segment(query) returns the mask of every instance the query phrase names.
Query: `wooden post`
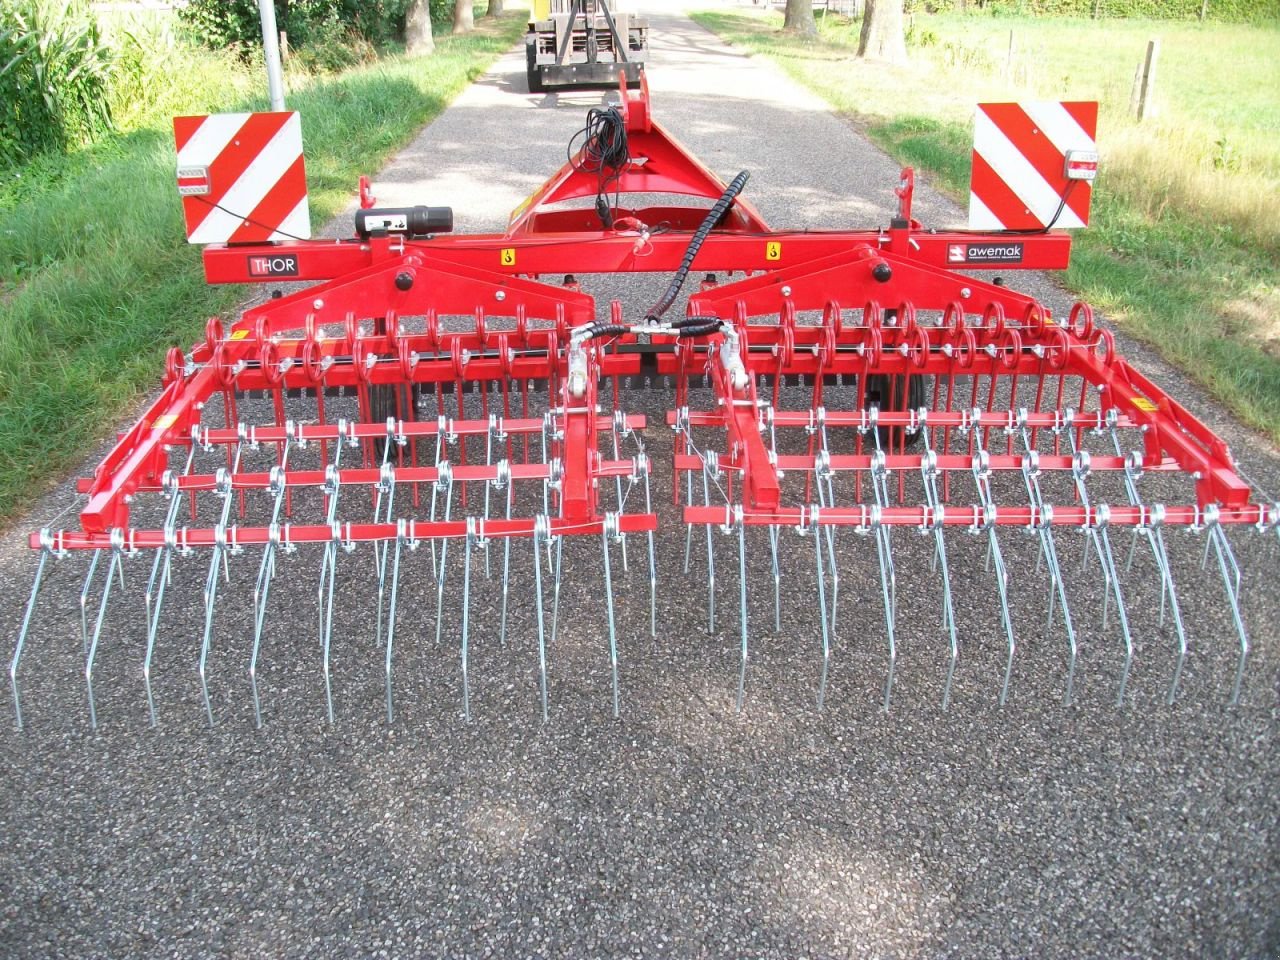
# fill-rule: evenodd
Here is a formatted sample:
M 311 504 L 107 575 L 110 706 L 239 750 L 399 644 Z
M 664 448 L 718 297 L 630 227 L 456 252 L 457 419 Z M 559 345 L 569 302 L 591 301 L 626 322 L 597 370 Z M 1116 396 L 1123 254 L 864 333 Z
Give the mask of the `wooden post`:
M 1010 29 L 1009 34 L 1005 73 L 1006 81 L 1012 83 L 1013 79 L 1013 72 L 1015 48 L 1015 34 L 1013 29 Z
M 1209 0 L 1202 0 L 1199 18 L 1202 23 L 1206 19 L 1207 15 Z
M 1156 112 L 1154 101 L 1154 93 L 1157 62 L 1159 50 L 1159 38 L 1154 38 L 1149 41 L 1142 75 L 1141 89 L 1137 117 L 1139 121 L 1155 116 Z
M 1099 19 L 1100 9 L 1101 0 L 1094 0 L 1093 9 L 1093 16 L 1092 18 L 1096 20 Z
M 287 32 L 282 30 L 279 35 L 279 42 L 281 57 L 282 61 L 288 59 L 290 54 L 289 50 Z
M 1139 61 L 1135 66 L 1135 70 L 1131 87 L 1131 93 L 1129 107 L 1130 115 L 1136 116 L 1140 97 L 1141 84 L 1143 71 L 1143 62 Z

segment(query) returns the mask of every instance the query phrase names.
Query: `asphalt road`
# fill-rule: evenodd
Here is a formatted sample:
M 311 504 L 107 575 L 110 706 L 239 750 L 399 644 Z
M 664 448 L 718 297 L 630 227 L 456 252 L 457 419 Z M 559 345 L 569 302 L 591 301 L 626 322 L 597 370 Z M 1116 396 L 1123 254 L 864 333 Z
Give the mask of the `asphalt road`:
M 251 631 L 248 598 L 257 558 L 237 559 L 220 613 L 210 681 L 218 724 L 206 727 L 193 665 L 201 635 L 200 562 L 179 567 L 156 666 L 159 727 L 150 731 L 138 667 L 143 643 L 140 564 L 109 620 L 98 687 L 99 733 L 89 731 L 81 672 L 77 596 L 84 565 L 64 564 L 42 596 L 25 684 L 28 731 L 0 731 L 0 955 L 19 957 L 229 956 L 1266 957 L 1280 954 L 1280 753 L 1277 749 L 1278 543 L 1247 531 L 1236 535 L 1254 651 L 1241 706 L 1227 707 L 1236 643 L 1215 570 L 1199 571 L 1200 538 L 1174 535 L 1175 571 L 1193 648 L 1177 704 L 1162 703 L 1174 663 L 1172 631 L 1157 624 L 1158 592 L 1149 558 L 1124 580 L 1138 654 L 1125 707 L 1114 706 L 1122 641 L 1100 623 L 1103 586 L 1096 565 L 1079 573 L 1080 541 L 1065 546 L 1082 645 L 1076 703 L 1062 705 L 1065 639 L 1043 625 L 1046 583 L 1031 539 L 1007 535 L 1020 649 L 1008 705 L 997 707 L 1005 644 L 981 543 L 960 533 L 950 543 L 964 648 L 949 711 L 939 709 L 947 654 L 926 540 L 899 535 L 901 664 L 891 712 L 880 710 L 886 656 L 874 550 L 867 541 L 843 542 L 842 603 L 825 711 L 814 708 L 819 668 L 811 541 L 784 535 L 782 632 L 769 630 L 772 585 L 763 541 L 751 541 L 753 652 L 745 712 L 734 713 L 738 647 L 733 540 L 717 536 L 720 621 L 707 635 L 703 558 L 682 574 L 683 530 L 663 501 L 657 640 L 647 637 L 647 587 L 637 565 L 618 581 L 623 717 L 612 720 L 598 542 L 566 547 L 565 620 L 551 655 L 551 722 L 540 723 L 528 576 L 519 584 L 507 646 L 497 643 L 494 584 L 476 586 L 471 723 L 461 717 L 454 610 L 443 645 L 433 642 L 434 602 L 422 556 L 405 581 L 403 633 L 394 725 L 382 717 L 381 655 L 369 631 L 374 587 L 367 554 L 342 559 L 335 629 L 337 725 L 327 727 L 314 626 L 317 564 L 309 557 L 283 563 L 264 668 L 266 728 L 256 731 L 243 670 Z M 741 57 L 677 15 L 654 15 L 651 78 L 655 115 L 722 176 L 751 169 L 750 197 L 775 226 L 867 226 L 887 221 L 897 166 L 768 65 Z M 451 203 L 461 230 L 491 229 L 557 165 L 595 96 L 529 96 L 519 50 L 506 57 L 385 169 L 375 184 L 382 202 Z M 1226 436 L 1250 475 L 1280 491 L 1280 461 L 1147 352 L 1125 343 L 1124 352 Z M 0 629 L 14 638 L 34 566 L 21 538 L 75 501 L 65 485 L 5 538 L 0 551 Z M 643 307 L 662 278 L 601 284 L 590 291 Z M 916 210 L 928 224 L 959 224 L 961 213 L 922 185 Z M 663 427 L 647 432 L 659 493 L 670 481 Z M 1041 277 L 1017 280 L 1060 310 L 1068 298 Z M 656 394 L 634 401 L 658 425 L 669 398 Z

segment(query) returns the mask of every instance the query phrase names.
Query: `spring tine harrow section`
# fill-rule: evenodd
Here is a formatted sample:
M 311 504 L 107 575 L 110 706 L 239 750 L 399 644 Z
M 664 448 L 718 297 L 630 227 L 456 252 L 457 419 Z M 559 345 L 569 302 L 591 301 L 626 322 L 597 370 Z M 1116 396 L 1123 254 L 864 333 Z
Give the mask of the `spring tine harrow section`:
M 1269 531 L 1277 508 L 1253 504 L 1219 441 L 1117 355 L 1110 333 L 1097 327 L 1088 308 L 1077 304 L 1065 322 L 1055 321 L 1041 304 L 1010 290 L 904 262 L 887 253 L 859 249 L 831 260 L 704 290 L 689 301 L 691 315 L 719 317 L 724 331 L 702 350 L 670 362 L 677 376 L 677 407 L 668 417 L 677 435 L 675 465 L 689 544 L 698 525 L 707 530 L 707 578 L 714 581 L 713 525 L 742 535 L 746 526 L 767 526 L 777 632 L 779 549 L 786 527 L 814 538 L 819 638 L 818 705 L 826 703 L 832 646 L 841 639 L 839 562 L 855 548 L 841 539 L 848 530 L 873 542 L 886 657 L 883 707 L 891 706 L 902 649 L 899 528 L 914 528 L 933 542 L 928 561 L 941 589 L 941 629 L 948 653 L 941 700 L 949 707 L 962 648 L 948 533 L 963 529 L 981 539 L 1005 650 L 996 700 L 1002 707 L 1011 695 L 1025 625 L 1016 622 L 1015 600 L 1042 569 L 1048 574 L 1047 628 L 1060 624 L 1066 648 L 1063 702 L 1073 702 L 1081 641 L 1070 576 L 1062 558 L 1064 536 L 1078 533 L 1081 577 L 1097 562 L 1103 605 L 1090 637 L 1117 639 L 1121 656 L 1115 701 L 1123 706 L 1140 644 L 1129 615 L 1136 596 L 1125 585 L 1139 539 L 1146 540 L 1158 575 L 1161 626 L 1171 613 L 1176 660 L 1166 699 L 1175 700 L 1190 647 L 1164 530 L 1177 526 L 1205 536 L 1202 568 L 1213 554 L 1240 646 L 1230 700 L 1238 703 L 1249 643 L 1241 611 L 1241 578 L 1227 531 L 1234 524 Z M 1008 532 L 1021 528 L 1037 543 L 1034 565 L 1010 562 Z M 705 376 L 713 386 L 708 409 L 690 409 L 692 383 Z M 748 607 L 743 603 L 739 705 L 749 650 Z M 1161 501 L 1145 499 L 1138 481 L 1146 475 L 1159 477 Z M 1117 556 L 1116 529 L 1128 529 L 1131 541 L 1127 562 Z M 859 639 L 867 633 L 866 607 L 854 624 Z M 708 602 L 710 628 L 714 630 L 714 594 Z
M 376 711 L 392 724 L 405 712 L 412 657 L 445 666 L 467 720 L 483 701 L 484 650 L 536 669 L 539 714 L 550 718 L 550 671 L 573 596 L 599 597 L 600 672 L 608 658 L 611 714 L 622 714 L 620 655 L 632 630 L 662 639 L 673 625 L 659 623 L 659 513 L 684 526 L 683 581 L 706 589 L 706 611 L 684 612 L 733 644 L 736 670 L 726 673 L 726 699 L 745 709 L 755 631 L 812 644 L 818 710 L 833 702 L 832 678 L 853 657 L 884 664 L 872 696 L 885 711 L 914 690 L 914 663 L 937 662 L 942 709 L 983 680 L 1003 707 L 1036 661 L 1061 657 L 1063 703 L 1096 684 L 1088 653 L 1113 658 L 1116 705 L 1141 697 L 1147 663 L 1168 657 L 1173 670 L 1160 695 L 1174 703 L 1197 653 L 1216 651 L 1220 639 L 1193 619 L 1187 578 L 1207 577 L 1231 621 L 1229 701 L 1242 698 L 1251 643 L 1243 614 L 1245 581 L 1231 540 L 1250 531 L 1280 543 L 1280 509 L 1243 479 L 1223 441 L 1117 353 L 1113 337 L 1081 303 L 1059 318 L 1030 296 L 971 275 L 986 269 L 1065 268 L 1071 236 L 1061 231 L 1009 234 L 925 230 L 911 215 L 913 176 L 905 170 L 889 229 L 774 232 L 745 197 L 746 171 L 724 184 L 653 120 L 647 90 L 623 87 L 621 104 L 596 116 L 580 153 L 521 205 L 504 234 L 453 236 L 448 208 L 373 209 L 365 191 L 352 239 L 207 246 L 203 258 L 210 283 L 251 282 L 281 274 L 306 286 L 248 309 L 231 325 L 212 317 L 200 343 L 168 352 L 160 394 L 85 481 L 78 528 L 33 532 L 38 561 L 9 666 L 17 727 L 31 714 L 23 685 L 44 592 L 66 567 L 78 584 L 79 654 L 91 727 L 109 713 L 102 691 L 119 682 L 106 664 L 137 655 L 150 725 L 169 707 L 156 675 L 181 676 L 206 723 L 218 723 L 230 694 L 246 692 L 255 726 L 263 726 L 284 672 L 297 661 L 331 725 L 356 698 L 341 669 L 357 651 L 372 652 Z M 667 291 L 644 313 L 614 300 L 601 312 L 574 276 L 668 272 Z M 653 499 L 644 402 L 664 411 L 672 448 L 672 508 Z M 695 263 L 706 278 L 669 320 Z M 1183 557 L 1175 530 L 1204 538 L 1202 552 Z M 678 206 L 642 205 L 640 199 L 674 195 Z

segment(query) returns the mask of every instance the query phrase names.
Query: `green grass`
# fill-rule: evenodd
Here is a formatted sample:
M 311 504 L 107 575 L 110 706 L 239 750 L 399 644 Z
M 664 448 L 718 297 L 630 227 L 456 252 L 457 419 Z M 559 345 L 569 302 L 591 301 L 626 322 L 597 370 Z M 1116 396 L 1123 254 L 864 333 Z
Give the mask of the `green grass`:
M 8 518 L 75 465 L 89 448 L 119 427 L 121 414 L 158 383 L 167 347 L 196 341 L 207 316 L 230 309 L 246 295 L 239 287 L 209 287 L 204 283 L 199 249 L 186 244 L 173 178 L 172 113 L 267 108 L 263 99 L 248 92 L 265 84 L 249 69 L 236 68 L 186 80 L 141 111 L 134 128 L 71 157 L 42 159 L 0 182 L 0 517 Z M 473 35 L 439 37 L 436 54 L 426 58 L 388 57 L 375 64 L 334 75 L 293 78 L 288 106 L 301 111 L 313 223 L 331 218 L 351 197 L 359 173 L 375 173 L 390 156 L 520 36 L 526 20 L 518 10 L 496 23 L 485 19 Z
M 911 66 L 892 68 L 855 59 L 858 23 L 828 17 L 815 44 L 783 36 L 777 15 L 707 12 L 694 19 L 735 45 L 770 58 L 825 99 L 898 159 L 930 172 L 934 182 L 957 199 L 967 201 L 973 105 L 986 99 L 1097 99 L 1101 103 L 1099 140 L 1102 157 L 1090 228 L 1077 232 L 1073 261 L 1063 280 L 1076 294 L 1105 309 L 1117 324 L 1190 374 L 1244 421 L 1280 444 L 1280 143 L 1273 134 L 1280 93 L 1280 27 L 917 15 L 911 31 Z M 1156 120 L 1139 125 L 1127 115 L 1133 71 L 1153 35 L 1161 38 Z M 1010 29 L 1014 32 L 1016 54 L 1010 66 L 1007 56 Z

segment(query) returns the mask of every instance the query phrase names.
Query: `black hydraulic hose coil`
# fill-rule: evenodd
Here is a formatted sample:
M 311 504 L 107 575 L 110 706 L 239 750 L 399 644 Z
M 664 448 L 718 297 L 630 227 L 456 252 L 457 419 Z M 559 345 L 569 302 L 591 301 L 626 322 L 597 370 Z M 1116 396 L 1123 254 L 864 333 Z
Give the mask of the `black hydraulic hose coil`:
M 744 170 L 737 174 L 730 183 L 718 201 L 711 207 L 703 221 L 695 232 L 686 250 L 681 264 L 663 295 L 646 314 L 646 322 L 656 323 L 671 307 L 683 286 L 695 258 L 706 238 L 723 217 L 736 197 L 744 188 L 749 179 L 750 173 Z

